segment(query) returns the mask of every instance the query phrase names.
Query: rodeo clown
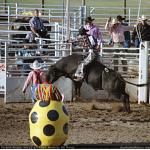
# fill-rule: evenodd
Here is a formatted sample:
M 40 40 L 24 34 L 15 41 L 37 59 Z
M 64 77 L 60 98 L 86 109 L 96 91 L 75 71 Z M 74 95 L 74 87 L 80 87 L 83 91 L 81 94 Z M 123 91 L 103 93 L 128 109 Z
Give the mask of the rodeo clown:
M 99 47 L 97 50 L 98 44 L 97 40 L 98 39 L 94 38 L 95 37 L 86 33 L 90 30 L 85 29 L 83 26 L 79 29 L 79 34 L 77 35 L 79 35 L 77 39 L 78 43 L 78 45 L 83 47 L 83 52 L 87 52 L 89 53 L 87 57 L 80 63 L 75 73 L 75 77 L 74 79 L 75 81 L 79 81 L 83 79 L 84 75 L 83 70 L 85 65 L 89 64 L 95 57 L 98 61 L 99 59 Z
M 38 100 L 42 100 L 49 101 L 52 99 L 58 101 L 64 100 L 63 99 L 63 95 L 61 95 L 61 94 L 57 88 L 58 87 L 56 87 L 52 84 L 50 84 L 47 80 L 47 78 L 46 73 L 41 70 L 42 66 L 41 62 L 40 64 L 36 59 L 30 66 L 31 69 L 33 69 L 28 75 L 28 76 L 25 82 L 23 87 L 22 91 L 25 95 L 27 89 L 32 82 L 31 91 L 31 95 L 32 93 L 31 100 L 32 98 L 32 103 L 34 103 Z

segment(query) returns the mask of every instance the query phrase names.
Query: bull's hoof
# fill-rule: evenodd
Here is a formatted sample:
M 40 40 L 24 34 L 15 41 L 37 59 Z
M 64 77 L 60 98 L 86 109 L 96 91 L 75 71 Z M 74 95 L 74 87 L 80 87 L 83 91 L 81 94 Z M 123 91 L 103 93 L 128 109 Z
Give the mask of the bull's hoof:
M 76 101 L 77 97 L 74 97 L 72 101 L 72 102 Z
M 124 108 L 123 111 L 123 112 L 130 113 L 131 113 L 131 110 L 129 109 Z
M 84 102 L 87 101 L 78 96 L 76 96 L 73 98 L 73 102 Z
M 75 102 L 78 101 L 79 97 L 77 96 L 76 96 L 72 98 L 71 102 Z
M 127 110 L 127 112 L 129 115 L 132 111 L 131 110 Z

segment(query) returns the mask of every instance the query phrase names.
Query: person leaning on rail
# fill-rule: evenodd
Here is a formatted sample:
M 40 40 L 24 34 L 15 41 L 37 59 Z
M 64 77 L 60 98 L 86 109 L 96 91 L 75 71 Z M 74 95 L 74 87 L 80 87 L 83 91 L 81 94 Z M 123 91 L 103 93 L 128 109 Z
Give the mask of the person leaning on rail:
M 143 16 L 139 17 L 137 25 L 135 25 L 132 35 L 132 40 L 135 44 L 135 47 L 139 48 L 141 40 L 142 41 L 150 41 L 150 25 L 146 22 L 149 20 L 145 17 L 147 16 L 141 15 Z
M 28 42 L 30 41 L 25 39 L 23 43 L 23 48 L 19 49 L 20 50 L 16 52 L 18 53 L 16 53 L 19 58 L 18 57 L 16 63 L 19 62 L 23 61 L 22 62 L 23 64 L 21 66 L 22 75 L 25 76 L 29 73 L 31 69 L 30 68 L 29 64 L 27 63 L 33 63 L 34 59 L 35 60 L 35 56 L 39 56 L 39 57 L 36 58 L 37 61 L 38 59 L 38 62 L 42 63 L 44 62 L 40 56 L 38 54 L 36 54 L 36 47 L 37 49 L 36 45 L 36 41 L 35 40 L 31 42 Z
M 130 31 L 126 31 L 124 32 L 124 38 L 125 38 L 124 45 L 125 48 L 130 48 L 131 45 L 131 37 L 130 37 Z M 116 17 L 118 22 L 120 22 L 121 23 L 121 25 L 128 26 L 128 24 L 126 23 L 127 21 L 126 20 L 125 17 L 123 17 L 121 15 L 119 15 Z M 126 21 L 126 22 L 125 21 Z
M 124 46 L 125 39 L 124 34 L 125 31 L 129 31 L 133 29 L 133 27 L 131 26 L 125 26 L 123 25 L 119 22 L 118 22 L 116 18 L 113 18 L 111 22 L 111 16 L 107 21 L 105 27 L 105 29 L 107 29 L 112 39 L 114 49 L 115 48 L 123 48 Z M 125 60 L 121 60 L 123 65 L 127 65 L 127 61 Z M 118 60 L 114 60 L 114 65 L 118 65 Z M 114 51 L 116 52 L 123 52 L 119 49 L 118 49 L 116 50 Z M 123 67 L 123 71 L 127 71 L 127 67 Z M 118 67 L 114 67 L 114 70 L 117 71 L 118 71 Z M 120 56 L 116 55 L 115 54 L 114 58 L 118 58 Z M 120 57 L 124 57 L 123 55 Z
M 90 16 L 85 19 L 85 23 L 84 27 L 87 31 L 88 30 L 87 34 L 93 36 L 97 41 L 97 48 L 96 49 L 100 51 L 100 47 L 102 42 L 103 44 L 103 39 L 102 34 L 100 30 L 93 22 L 95 19 L 94 19 Z

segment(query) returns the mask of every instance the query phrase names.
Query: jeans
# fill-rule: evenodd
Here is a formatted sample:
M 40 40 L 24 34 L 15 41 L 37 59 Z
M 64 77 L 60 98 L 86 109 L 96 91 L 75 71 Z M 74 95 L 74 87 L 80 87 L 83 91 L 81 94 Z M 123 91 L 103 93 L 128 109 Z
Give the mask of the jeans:
M 130 40 L 125 40 L 124 44 L 124 48 L 130 48 L 131 44 Z
M 136 39 L 135 40 L 135 47 L 138 48 L 140 47 L 140 42 L 138 38 Z
M 123 42 L 122 44 L 120 43 L 114 43 L 114 47 L 116 48 L 120 48 L 123 47 Z M 123 55 L 114 55 L 114 58 L 118 58 L 117 59 L 121 57 L 124 58 L 126 57 Z M 127 61 L 125 60 L 121 60 L 121 62 L 123 65 L 127 65 Z M 118 63 L 119 65 L 118 60 L 115 60 L 113 61 L 114 65 L 118 65 Z M 124 51 L 117 49 L 114 51 L 118 53 L 120 52 L 123 53 L 121 52 L 125 52 Z M 114 69 L 116 71 L 118 71 L 118 66 L 115 66 Z M 123 67 L 123 71 L 127 71 L 127 67 Z
M 31 88 L 31 97 L 32 103 L 35 103 L 36 101 L 36 93 L 37 85 L 32 85 Z

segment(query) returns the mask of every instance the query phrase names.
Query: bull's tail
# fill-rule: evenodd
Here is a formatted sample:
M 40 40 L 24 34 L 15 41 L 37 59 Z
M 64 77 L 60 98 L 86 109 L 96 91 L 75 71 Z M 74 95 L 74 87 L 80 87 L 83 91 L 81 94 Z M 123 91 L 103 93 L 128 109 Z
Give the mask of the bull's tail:
M 138 87 L 140 87 L 148 85 L 149 83 L 142 84 L 138 84 L 127 81 L 119 75 L 118 74 L 119 79 L 126 83 L 137 86 Z
M 132 85 L 134 85 L 138 87 L 140 87 L 144 86 L 149 85 L 149 82 L 148 82 L 144 84 L 138 84 L 127 81 L 123 79 L 121 75 L 117 73 L 117 77 L 122 81 L 126 83 L 128 83 Z M 104 70 L 105 72 L 109 72 L 109 69 L 105 67 Z

